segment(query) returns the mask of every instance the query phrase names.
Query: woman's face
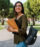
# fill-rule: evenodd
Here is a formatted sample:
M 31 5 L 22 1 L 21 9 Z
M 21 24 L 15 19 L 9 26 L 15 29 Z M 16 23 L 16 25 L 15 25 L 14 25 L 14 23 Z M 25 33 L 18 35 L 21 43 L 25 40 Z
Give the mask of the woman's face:
M 15 11 L 18 13 L 20 13 L 22 11 L 22 7 L 20 3 L 17 3 L 15 7 Z

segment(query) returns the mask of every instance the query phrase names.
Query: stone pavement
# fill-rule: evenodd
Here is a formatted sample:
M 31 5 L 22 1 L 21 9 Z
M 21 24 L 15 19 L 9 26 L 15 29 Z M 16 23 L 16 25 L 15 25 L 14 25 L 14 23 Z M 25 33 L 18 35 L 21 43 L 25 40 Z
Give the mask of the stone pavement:
M 14 36 L 13 38 L 14 35 L 10 32 L 9 32 L 5 29 L 1 30 L 0 31 L 0 47 L 16 47 L 16 45 L 14 45 L 13 40 Z M 34 45 L 30 45 L 27 47 L 40 47 L 40 34 L 36 35 L 38 36 L 36 41 Z

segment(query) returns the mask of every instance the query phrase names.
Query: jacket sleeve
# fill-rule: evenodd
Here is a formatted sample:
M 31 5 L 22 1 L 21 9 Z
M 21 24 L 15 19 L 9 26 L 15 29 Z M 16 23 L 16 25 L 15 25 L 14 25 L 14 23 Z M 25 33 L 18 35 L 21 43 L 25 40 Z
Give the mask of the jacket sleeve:
M 22 18 L 22 24 L 21 29 L 19 28 L 18 27 L 19 35 L 25 35 L 27 28 L 28 24 L 27 19 L 24 15 Z

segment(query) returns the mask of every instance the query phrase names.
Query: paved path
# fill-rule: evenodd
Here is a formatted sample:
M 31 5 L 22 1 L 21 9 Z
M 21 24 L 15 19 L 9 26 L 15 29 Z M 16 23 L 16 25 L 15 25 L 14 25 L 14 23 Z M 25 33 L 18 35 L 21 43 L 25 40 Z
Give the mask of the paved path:
M 14 35 L 10 32 L 9 32 L 5 29 L 1 30 L 0 31 L 0 47 L 15 47 L 17 45 L 14 45 L 13 41 L 13 37 Z M 37 34 L 37 36 L 38 36 L 36 41 L 34 45 L 30 45 L 27 47 L 40 47 L 40 34 Z

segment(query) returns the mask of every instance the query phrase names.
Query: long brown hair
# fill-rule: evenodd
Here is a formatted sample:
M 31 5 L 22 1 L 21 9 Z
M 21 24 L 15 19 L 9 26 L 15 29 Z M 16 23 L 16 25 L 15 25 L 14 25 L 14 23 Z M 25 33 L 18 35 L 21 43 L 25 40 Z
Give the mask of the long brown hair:
M 20 3 L 22 7 L 22 11 L 21 11 L 24 15 L 24 8 L 22 2 L 18 1 L 17 1 L 14 6 L 14 15 L 17 16 L 18 15 L 16 11 L 15 13 L 15 7 L 17 3 Z

